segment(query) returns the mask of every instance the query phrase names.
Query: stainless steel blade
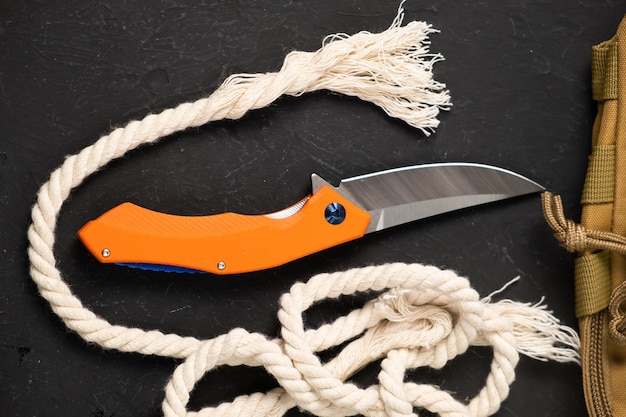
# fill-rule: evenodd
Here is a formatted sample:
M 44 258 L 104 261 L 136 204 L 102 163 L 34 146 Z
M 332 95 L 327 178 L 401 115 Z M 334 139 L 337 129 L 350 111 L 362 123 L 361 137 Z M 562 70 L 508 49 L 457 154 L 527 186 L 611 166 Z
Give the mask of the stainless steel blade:
M 545 190 L 542 186 L 531 180 L 514 172 L 493 166 L 471 163 L 439 163 L 406 167 L 358 176 L 342 180 L 336 190 L 357 205 L 370 213 L 372 220 L 366 232 L 367 233 L 447 212 Z M 314 173 L 312 179 L 314 192 L 323 184 L 328 184 Z

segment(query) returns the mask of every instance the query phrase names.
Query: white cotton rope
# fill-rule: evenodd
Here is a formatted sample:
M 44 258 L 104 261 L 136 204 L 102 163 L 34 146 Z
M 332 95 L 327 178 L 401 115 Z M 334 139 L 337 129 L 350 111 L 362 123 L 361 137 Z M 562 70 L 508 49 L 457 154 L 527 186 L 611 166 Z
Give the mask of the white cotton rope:
M 284 94 L 295 96 L 322 89 L 359 97 L 380 106 L 388 115 L 401 119 L 427 134 L 438 125 L 437 113 L 451 105 L 444 85 L 433 80 L 432 65 L 443 58 L 428 51 L 428 35 L 435 30 L 424 22 L 411 22 L 402 27 L 402 7 L 390 28 L 378 34 L 361 32 L 351 36 L 335 35 L 328 37 L 318 52 L 293 52 L 288 54 L 281 69 L 277 73 L 231 75 L 211 96 L 156 113 L 117 129 L 64 161 L 39 190 L 28 233 L 31 276 L 40 292 L 63 322 L 87 341 L 109 349 L 184 359 L 167 385 L 163 408 L 164 416 L 280 416 L 294 406 L 320 416 L 413 416 L 415 409 L 423 408 L 443 416 L 486 416 L 495 412 L 508 393 L 520 352 L 540 360 L 578 361 L 578 338 L 574 331 L 564 326 L 541 306 L 505 301 L 493 304 L 479 298 L 466 279 L 430 266 L 391 264 L 315 276 L 305 284 L 297 283 L 281 299 L 279 315 L 282 339 L 268 340 L 265 336 L 239 329 L 209 340 L 115 325 L 84 307 L 61 277 L 54 254 L 56 222 L 64 200 L 89 175 L 138 146 L 185 129 L 221 119 L 239 119 L 249 110 L 265 107 Z M 434 386 L 403 381 L 406 369 L 424 366 L 442 368 L 448 360 L 466 351 L 470 345 L 492 345 L 494 353 L 492 367 L 482 391 L 465 404 Z M 193 386 L 209 370 L 221 365 L 263 366 L 281 385 L 268 393 L 257 393 L 192 413 L 186 409 Z M 304 329 L 302 313 L 317 301 L 365 291 L 384 291 L 388 292 L 357 310 L 317 329 Z M 362 389 L 344 381 L 370 361 L 383 358 L 378 385 Z M 316 353 L 344 343 L 348 343 L 335 358 L 323 364 Z
M 579 340 L 575 330 L 562 325 L 543 306 L 519 303 L 507 300 L 492 304 L 470 287 L 469 281 L 451 271 L 425 265 L 396 263 L 316 275 L 306 283 L 297 283 L 281 298 L 278 316 L 281 326 L 281 339 L 269 340 L 263 335 L 238 328 L 224 335 L 205 341 L 176 369 L 167 387 L 163 408 L 165 416 L 280 416 L 294 406 L 319 416 L 414 416 L 413 409 L 420 408 L 444 416 L 488 416 L 496 412 L 508 394 L 520 352 L 536 359 L 578 363 Z M 471 346 L 491 345 L 493 349 L 493 361 L 484 386 L 477 395 L 466 403 L 454 399 L 452 395 L 432 385 L 404 382 L 405 370 L 426 366 L 438 369 Z M 187 402 L 196 382 L 208 372 L 222 365 L 263 366 L 282 386 L 267 393 L 257 393 L 193 413 L 186 411 Z M 369 291 L 378 293 L 385 290 L 383 294 L 366 302 L 363 307 L 316 329 L 304 329 L 303 313 L 316 302 Z M 363 389 L 344 381 L 367 364 L 382 358 L 381 370 L 378 376 L 379 384 Z M 323 364 L 316 353 L 348 342 L 337 356 Z

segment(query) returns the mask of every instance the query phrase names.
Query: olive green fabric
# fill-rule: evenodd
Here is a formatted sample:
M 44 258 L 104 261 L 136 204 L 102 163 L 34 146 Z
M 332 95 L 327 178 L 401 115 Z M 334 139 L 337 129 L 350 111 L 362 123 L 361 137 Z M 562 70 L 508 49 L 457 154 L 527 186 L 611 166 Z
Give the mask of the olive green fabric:
M 606 203 L 614 202 L 615 182 L 615 145 L 598 145 L 593 147 L 592 153 L 589 158 L 588 168 L 581 199 L 581 204 Z
M 592 47 L 592 93 L 594 101 L 603 101 L 611 99 L 616 99 L 618 94 L 617 92 L 618 68 L 617 64 L 618 58 L 618 44 L 615 42 L 608 41 Z
M 580 317 L 596 313 L 608 307 L 611 293 L 610 264 L 609 254 L 606 250 L 597 253 L 576 258 L 575 263 L 575 293 L 576 295 L 575 308 L 576 317 Z

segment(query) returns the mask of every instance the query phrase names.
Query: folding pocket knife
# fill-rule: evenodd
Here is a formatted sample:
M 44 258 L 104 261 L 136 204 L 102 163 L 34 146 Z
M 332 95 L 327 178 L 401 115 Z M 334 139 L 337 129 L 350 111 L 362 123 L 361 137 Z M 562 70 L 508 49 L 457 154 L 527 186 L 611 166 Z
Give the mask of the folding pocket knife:
M 203 216 L 181 216 L 155 212 L 127 202 L 115 207 L 96 219 L 87 223 L 78 233 L 80 240 L 99 261 L 146 269 L 181 272 L 208 272 L 216 274 L 235 274 L 271 268 L 328 248 L 359 238 L 368 233 L 447 212 L 544 190 L 542 186 L 514 172 L 487 165 L 468 163 L 440 163 L 392 169 L 342 180 L 338 187 L 334 187 L 315 174 L 312 175 L 312 194 L 290 207 L 270 214 L 250 215 L 231 213 Z

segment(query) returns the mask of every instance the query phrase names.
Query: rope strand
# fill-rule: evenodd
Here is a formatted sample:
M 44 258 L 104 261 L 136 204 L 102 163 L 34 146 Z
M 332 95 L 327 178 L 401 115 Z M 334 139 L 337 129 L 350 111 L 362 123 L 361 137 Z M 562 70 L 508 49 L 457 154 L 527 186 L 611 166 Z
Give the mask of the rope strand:
M 164 415 L 168 417 L 190 416 L 185 407 L 195 383 L 208 372 L 223 364 L 235 365 L 262 366 L 273 375 L 282 387 L 264 394 L 258 393 L 236 398 L 233 402 L 220 405 L 220 412 L 215 408 L 203 410 L 201 415 L 239 415 L 243 408 L 249 416 L 266 416 L 266 407 L 257 412 L 256 403 L 268 403 L 280 415 L 295 406 L 319 416 L 414 416 L 413 409 L 425 409 L 443 416 L 487 416 L 496 412 L 508 394 L 520 352 L 536 358 L 579 363 L 577 334 L 563 325 L 541 306 L 518 303 L 506 300 L 493 304 L 482 299 L 470 286 L 468 280 L 449 271 L 417 264 L 408 265 L 397 263 L 314 276 L 306 283 L 296 283 L 281 299 L 278 315 L 283 339 L 267 340 L 263 335 L 238 329 L 204 342 L 175 372 L 166 389 L 167 394 L 163 404 Z M 441 368 L 450 360 L 463 353 L 472 345 L 492 345 L 494 352 L 492 366 L 483 389 L 465 405 L 437 387 L 404 381 L 406 370 L 421 367 Z M 305 311 L 315 303 L 341 295 L 388 289 L 385 293 L 349 314 L 365 317 L 366 326 L 354 328 L 345 335 L 345 316 L 317 329 L 305 330 L 302 318 Z M 379 384 L 363 389 L 345 381 L 364 364 L 384 357 L 378 378 Z M 316 353 L 329 347 L 338 346 L 351 339 L 336 357 L 323 364 Z M 327 341 L 328 345 L 321 344 L 319 340 Z
M 428 35 L 435 30 L 425 22 L 411 22 L 402 27 L 402 8 L 390 28 L 379 34 L 361 32 L 351 36 L 338 36 L 326 39 L 322 48 L 316 52 L 293 52 L 287 55 L 280 71 L 276 73 L 231 75 L 211 96 L 189 103 L 184 103 L 114 130 L 77 154 L 69 156 L 40 189 L 31 213 L 32 223 L 28 230 L 30 274 L 43 296 L 66 325 L 87 340 L 111 349 L 178 357 L 186 357 L 199 346 L 199 340 L 161 332 L 115 326 L 86 309 L 63 280 L 57 267 L 53 251 L 57 218 L 63 203 L 73 189 L 82 183 L 84 179 L 110 162 L 143 144 L 153 143 L 163 137 L 190 127 L 199 126 L 215 120 L 240 118 L 249 110 L 265 107 L 284 94 L 297 96 L 306 92 L 324 89 L 348 95 L 355 95 L 380 106 L 389 114 L 419 128 L 427 134 L 439 124 L 436 117 L 440 109 L 447 109 L 450 105 L 450 98 L 445 86 L 433 79 L 431 61 L 441 60 L 442 56 L 428 52 Z M 397 74 L 402 74 L 403 85 L 396 84 Z M 127 345 L 132 338 L 133 348 Z M 153 349 L 157 342 L 160 349 Z
M 548 225 L 555 231 L 554 235 L 561 246 L 570 252 L 582 252 L 588 250 L 606 250 L 617 253 L 626 254 L 626 237 L 611 232 L 588 229 L 581 225 L 565 218 L 561 197 L 545 191 L 542 195 L 542 200 L 544 216 Z
M 543 309 L 519 303 L 498 306 L 481 301 L 467 280 L 450 272 L 423 265 L 392 264 L 321 275 L 295 285 L 281 299 L 278 317 L 282 327 L 282 339 L 269 340 L 263 335 L 238 329 L 209 340 L 115 325 L 84 307 L 63 279 L 54 255 L 56 221 L 64 200 L 86 177 L 132 149 L 178 131 L 217 120 L 241 118 L 247 111 L 267 106 L 283 94 L 296 96 L 313 90 L 326 89 L 372 102 L 389 114 L 429 134 L 437 125 L 438 112 L 451 106 L 445 86 L 432 78 L 432 65 L 443 58 L 428 51 L 428 35 L 435 30 L 424 22 L 412 22 L 402 27 L 402 6 L 390 29 L 376 35 L 366 32 L 328 37 L 318 52 L 291 52 L 278 73 L 240 74 L 229 77 L 211 96 L 148 116 L 111 132 L 65 161 L 40 188 L 28 232 L 30 273 L 42 296 L 68 328 L 78 333 L 83 339 L 109 349 L 184 359 L 166 387 L 162 409 L 165 416 L 280 416 L 295 406 L 321 416 L 345 416 L 359 414 L 370 416 L 412 416 L 414 408 L 423 408 L 446 417 L 486 416 L 496 411 L 508 393 L 521 350 L 537 357 L 578 362 L 578 340 L 576 334 Z M 466 351 L 471 344 L 491 344 L 494 348 L 493 364 L 484 388 L 466 405 L 435 386 L 403 382 L 406 369 L 424 366 L 442 368 L 448 360 Z M 256 393 L 195 412 L 186 411 L 191 391 L 202 375 L 220 365 L 263 366 L 282 386 L 267 393 Z M 304 329 L 302 315 L 314 302 L 358 292 L 389 290 L 384 296 L 366 303 L 364 307 L 317 329 Z M 368 361 L 383 358 L 378 385 L 364 389 L 345 381 Z M 323 364 L 316 352 L 347 343 L 337 357 Z M 545 352 L 557 344 L 567 353 L 554 359 Z

